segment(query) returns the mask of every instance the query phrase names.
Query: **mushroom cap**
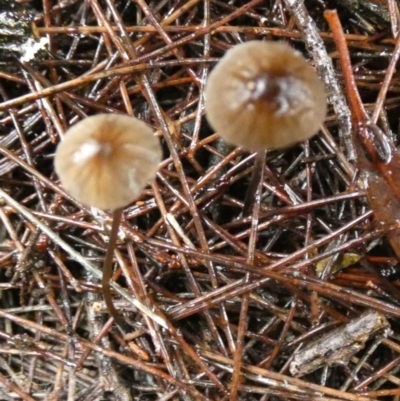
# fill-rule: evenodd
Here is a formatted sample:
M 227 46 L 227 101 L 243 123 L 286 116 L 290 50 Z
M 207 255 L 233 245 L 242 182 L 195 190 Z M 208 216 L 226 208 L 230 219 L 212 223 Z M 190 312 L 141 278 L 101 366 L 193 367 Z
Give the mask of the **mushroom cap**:
M 160 145 L 151 128 L 146 124 L 136 118 L 125 115 L 113 114 L 101 114 L 84 119 L 69 128 L 60 144 L 58 145 L 55 156 L 55 169 L 65 190 L 73 197 L 85 205 L 102 209 L 116 209 L 125 206 L 133 201 L 147 184 L 155 178 L 162 154 Z
M 311 66 L 306 61 L 301 54 L 284 43 L 272 42 L 251 41 L 229 49 L 210 74 L 206 86 L 205 112 L 210 125 L 229 143 L 254 151 L 283 148 L 305 140 L 317 133 L 326 115 L 327 101 L 324 86 Z

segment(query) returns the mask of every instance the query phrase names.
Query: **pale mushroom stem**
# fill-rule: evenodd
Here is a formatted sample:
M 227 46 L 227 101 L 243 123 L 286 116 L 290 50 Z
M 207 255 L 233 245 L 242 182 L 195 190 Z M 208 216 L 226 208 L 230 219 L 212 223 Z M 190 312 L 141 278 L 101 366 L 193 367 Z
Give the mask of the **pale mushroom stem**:
M 256 192 L 262 176 L 262 171 L 264 164 L 264 160 L 266 156 L 266 151 L 260 151 L 256 153 L 253 171 L 245 198 L 242 216 L 245 217 L 250 215 L 252 211 L 254 203 L 255 197 Z
M 112 277 L 112 263 L 115 249 L 118 237 L 118 232 L 122 216 L 123 209 L 118 207 L 113 213 L 113 217 L 111 230 L 109 238 L 109 242 L 107 247 L 106 254 L 103 265 L 102 288 L 104 300 L 108 310 L 110 314 L 113 318 L 115 322 L 119 327 L 123 333 L 124 323 L 119 314 L 115 308 L 113 303 L 110 288 L 110 281 Z

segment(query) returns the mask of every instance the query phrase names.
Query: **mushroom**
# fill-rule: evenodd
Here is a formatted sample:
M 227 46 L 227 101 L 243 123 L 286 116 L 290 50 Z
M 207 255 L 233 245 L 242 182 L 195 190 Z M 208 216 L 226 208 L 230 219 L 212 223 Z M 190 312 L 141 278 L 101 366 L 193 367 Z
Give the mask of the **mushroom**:
M 205 94 L 206 98 L 205 109 L 207 118 L 213 128 L 228 142 L 252 151 L 283 148 L 305 140 L 316 134 L 326 115 L 326 94 L 322 83 L 313 69 L 299 53 L 283 42 L 271 42 L 252 41 L 232 47 L 219 62 L 208 78 Z
M 210 74 L 205 88 L 205 110 L 208 121 L 214 130 L 229 143 L 253 151 L 262 153 L 258 158 L 264 157 L 264 151 L 287 147 L 310 138 L 317 133 L 326 115 L 327 101 L 324 87 L 314 70 L 299 53 L 284 43 L 274 42 L 251 41 L 233 47 L 225 54 Z M 252 195 L 248 195 L 245 199 L 251 199 Z
M 55 169 L 66 192 L 84 205 L 101 209 L 111 209 L 113 213 L 113 221 L 103 269 L 102 287 L 104 299 L 111 316 L 120 325 L 119 316 L 112 302 L 109 283 L 112 275 L 112 261 L 123 207 L 130 203 L 137 197 L 148 182 L 154 180 L 161 158 L 161 148 L 159 142 L 148 125 L 134 117 L 118 114 L 100 114 L 85 119 L 72 126 L 66 133 L 63 139 L 57 148 L 55 156 Z

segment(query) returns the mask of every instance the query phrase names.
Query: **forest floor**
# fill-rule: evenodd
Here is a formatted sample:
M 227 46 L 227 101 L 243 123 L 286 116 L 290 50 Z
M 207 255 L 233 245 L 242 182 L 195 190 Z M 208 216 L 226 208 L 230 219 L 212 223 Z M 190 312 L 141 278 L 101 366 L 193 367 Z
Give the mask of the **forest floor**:
M 400 76 L 395 69 L 400 52 L 400 15 L 396 0 L 320 1 L 274 0 L 86 0 L 3 0 L 0 16 L 0 400 L 119 400 L 190 400 L 247 401 L 310 400 L 351 401 L 400 400 L 400 238 L 400 156 L 397 150 L 400 102 Z M 318 135 L 293 147 L 266 152 L 257 193 L 243 211 L 245 200 L 257 158 L 253 153 L 226 144 L 211 128 L 204 115 L 204 90 L 208 75 L 223 54 L 234 45 L 251 40 L 283 41 L 301 52 L 323 81 L 328 95 L 328 115 Z M 112 214 L 83 206 L 65 193 L 53 169 L 54 150 L 68 128 L 83 118 L 101 113 L 121 113 L 136 116 L 153 128 L 164 150 L 156 180 L 141 193 L 140 197 L 124 209 L 114 261 L 113 300 L 129 330 L 122 333 L 110 316 L 103 300 L 101 274 Z

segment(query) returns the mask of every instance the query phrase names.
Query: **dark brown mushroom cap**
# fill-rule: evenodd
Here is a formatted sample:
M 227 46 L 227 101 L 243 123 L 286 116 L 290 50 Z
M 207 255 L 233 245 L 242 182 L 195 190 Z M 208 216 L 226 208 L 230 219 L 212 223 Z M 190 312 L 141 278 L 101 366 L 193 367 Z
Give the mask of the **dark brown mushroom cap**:
M 85 205 L 102 209 L 116 209 L 125 206 L 133 201 L 147 184 L 154 179 L 161 159 L 161 148 L 158 140 L 149 126 L 136 118 L 125 115 L 111 114 L 100 114 L 80 121 L 69 129 L 57 149 L 55 156 L 55 169 L 65 190 L 73 197 Z
M 205 112 L 210 125 L 229 143 L 255 151 L 283 148 L 305 140 L 316 134 L 325 117 L 327 104 L 324 86 L 313 69 L 298 52 L 283 43 L 277 42 L 250 41 L 236 46 L 228 51 L 210 74 L 206 86 Z

